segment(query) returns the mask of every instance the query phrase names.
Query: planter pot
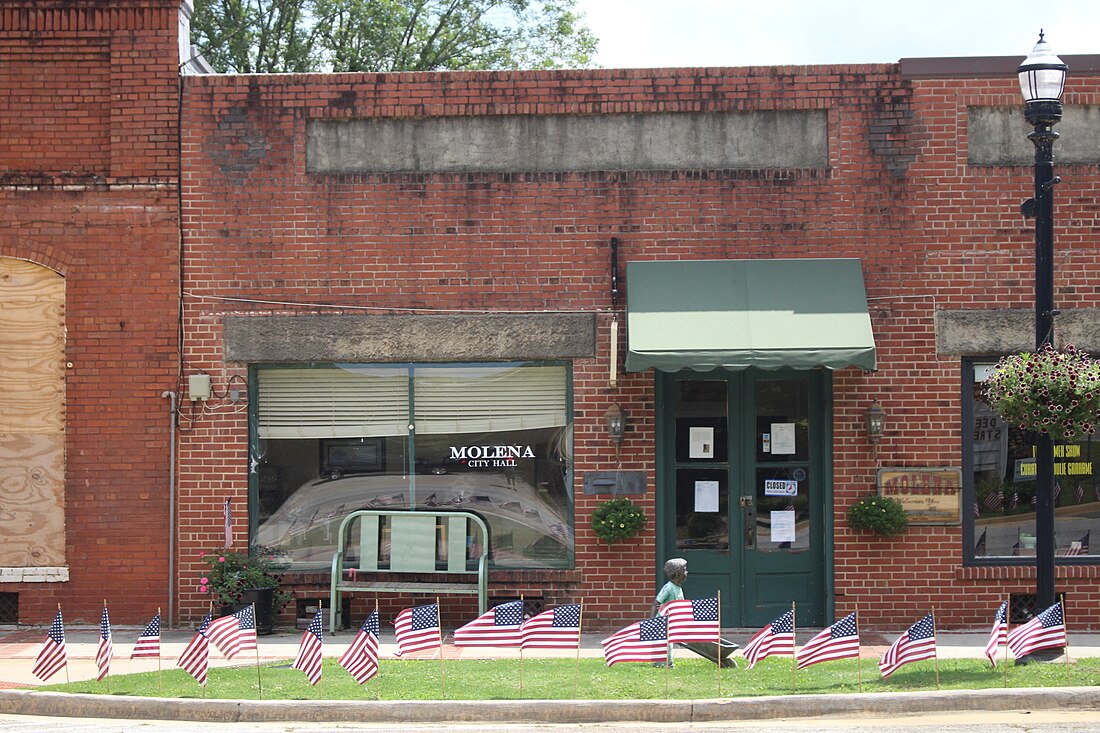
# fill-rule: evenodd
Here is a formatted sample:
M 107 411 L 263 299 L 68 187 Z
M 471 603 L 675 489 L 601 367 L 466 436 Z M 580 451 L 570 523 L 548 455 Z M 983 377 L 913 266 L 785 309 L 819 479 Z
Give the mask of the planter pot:
M 240 603 L 224 606 L 221 610 L 221 615 L 228 615 L 255 603 L 255 617 L 257 635 L 270 635 L 273 631 L 274 611 L 273 607 L 274 597 L 274 589 L 270 588 L 244 589 Z

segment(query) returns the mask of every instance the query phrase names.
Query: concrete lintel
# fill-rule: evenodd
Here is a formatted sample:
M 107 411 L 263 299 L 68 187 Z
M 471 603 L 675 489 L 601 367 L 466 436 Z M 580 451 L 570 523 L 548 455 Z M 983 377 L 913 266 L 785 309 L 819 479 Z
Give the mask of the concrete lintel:
M 231 362 L 257 363 L 358 362 L 427 362 L 544 360 L 594 357 L 596 352 L 596 319 L 594 314 L 493 314 L 489 315 L 393 315 L 226 316 L 224 324 L 225 359 Z
M 942 355 L 975 356 L 989 355 L 993 356 L 1034 350 L 1035 343 L 1034 311 L 1030 309 L 992 309 L 988 310 L 940 310 L 936 312 L 936 328 L 937 354 Z M 1070 344 L 1093 353 L 1100 352 L 1100 309 L 1067 309 L 1055 317 L 1055 343 L 1060 346 Z

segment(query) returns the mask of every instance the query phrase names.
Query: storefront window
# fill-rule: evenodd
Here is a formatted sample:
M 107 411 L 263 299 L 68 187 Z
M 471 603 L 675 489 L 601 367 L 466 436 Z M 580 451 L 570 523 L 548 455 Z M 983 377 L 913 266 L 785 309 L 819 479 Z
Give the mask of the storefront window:
M 973 497 L 969 557 L 976 560 L 1017 560 L 1035 556 L 1035 466 L 1034 441 L 1027 432 L 1008 425 L 992 411 L 982 396 L 983 384 L 993 368 L 994 361 L 966 363 L 964 385 L 967 402 L 964 414 L 968 421 L 964 442 L 964 461 L 968 495 Z M 1055 550 L 1060 562 L 1068 558 L 1095 557 L 1090 544 L 1094 528 L 1100 541 L 1100 443 L 1095 436 L 1082 436 L 1078 439 L 1055 442 Z
M 272 548 L 291 569 L 329 569 L 341 520 L 356 509 L 446 509 L 474 511 L 486 519 L 491 535 L 491 566 L 498 568 L 569 568 L 573 560 L 573 518 L 571 436 L 568 403 L 568 371 L 563 365 L 409 366 L 338 365 L 314 368 L 256 368 L 257 398 L 253 467 L 256 494 L 254 543 Z

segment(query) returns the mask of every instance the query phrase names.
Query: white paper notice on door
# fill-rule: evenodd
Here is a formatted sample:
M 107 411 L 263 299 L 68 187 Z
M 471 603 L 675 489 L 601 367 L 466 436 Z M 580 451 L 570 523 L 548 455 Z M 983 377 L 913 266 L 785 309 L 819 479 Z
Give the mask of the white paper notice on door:
M 715 481 L 695 481 L 695 504 L 694 511 L 698 513 L 715 513 L 719 511 L 719 482 Z
M 795 510 L 783 510 L 770 512 L 771 532 L 770 542 L 774 543 L 793 542 L 796 540 L 795 520 Z
M 714 429 L 711 427 L 689 427 L 689 458 L 698 459 L 713 458 L 714 454 Z
M 795 454 L 795 427 L 794 423 L 771 423 L 771 454 Z

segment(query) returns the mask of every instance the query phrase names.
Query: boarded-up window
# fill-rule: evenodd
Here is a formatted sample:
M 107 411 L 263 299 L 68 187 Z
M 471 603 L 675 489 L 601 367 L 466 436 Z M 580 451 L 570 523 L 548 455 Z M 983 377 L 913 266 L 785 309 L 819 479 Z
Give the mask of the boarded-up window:
M 64 500 L 64 420 L 65 281 L 59 274 L 45 267 L 21 260 L 0 257 L 0 522 L 4 529 L 0 536 L 0 567 L 56 567 L 65 565 Z

